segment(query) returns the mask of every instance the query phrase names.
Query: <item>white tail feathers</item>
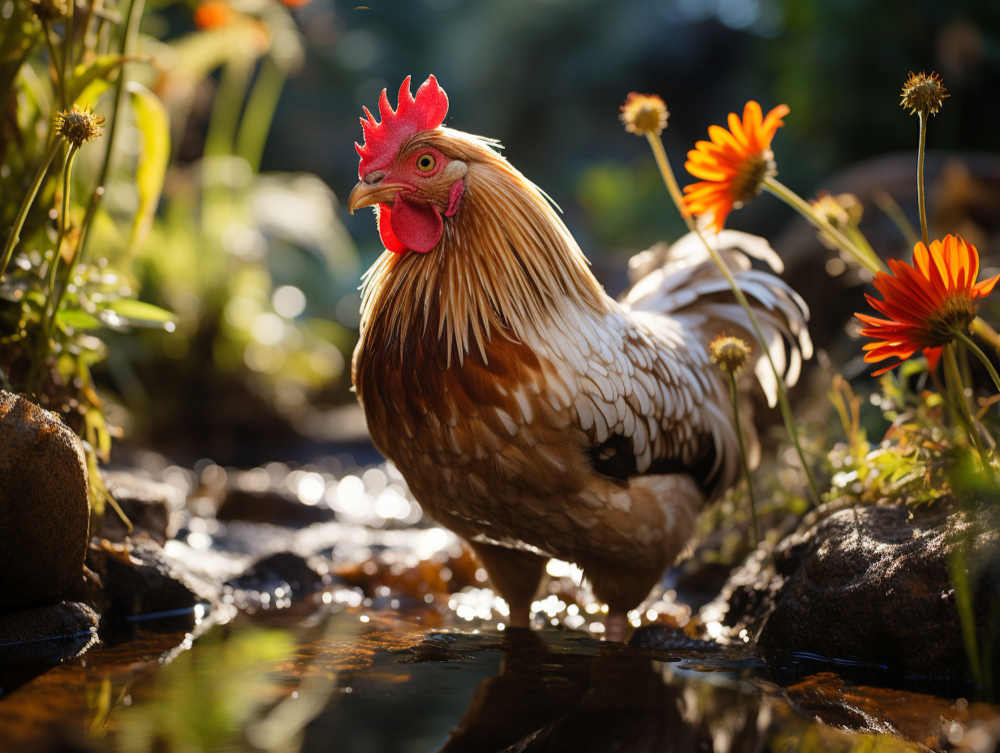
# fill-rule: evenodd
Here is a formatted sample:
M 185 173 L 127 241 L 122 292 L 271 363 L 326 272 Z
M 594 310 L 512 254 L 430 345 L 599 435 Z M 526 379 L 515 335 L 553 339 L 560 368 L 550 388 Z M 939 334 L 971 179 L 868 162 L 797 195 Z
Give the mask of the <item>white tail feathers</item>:
M 767 359 L 762 357 L 747 314 L 734 298 L 729 285 L 696 234 L 689 233 L 670 246 L 660 244 L 633 257 L 628 264 L 632 286 L 621 302 L 632 310 L 664 314 L 683 320 L 693 330 L 704 334 L 704 343 L 721 332 L 742 336 L 751 345 L 755 354 L 754 371 L 771 407 L 777 403 L 777 383 Z M 802 360 L 812 357 L 813 349 L 807 326 L 810 311 L 804 300 L 774 273 L 753 268 L 752 259 L 759 260 L 779 274 L 783 269 L 783 263 L 765 239 L 746 233 L 727 230 L 706 239 L 724 258 L 753 309 L 777 370 L 788 386 L 794 385 L 800 375 Z

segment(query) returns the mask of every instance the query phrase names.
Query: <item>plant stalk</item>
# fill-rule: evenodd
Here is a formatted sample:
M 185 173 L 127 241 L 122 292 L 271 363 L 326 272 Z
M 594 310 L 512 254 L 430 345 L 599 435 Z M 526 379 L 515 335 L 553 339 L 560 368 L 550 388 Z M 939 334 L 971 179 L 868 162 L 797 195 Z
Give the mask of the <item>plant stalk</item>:
M 235 149 L 236 154 L 246 159 L 255 174 L 259 172 L 263 153 L 280 97 L 287 78 L 287 72 L 270 56 L 266 56 L 262 63 L 247 100 L 244 114 L 241 120 L 236 138 Z
M 734 296 L 746 313 L 753 329 L 755 337 L 767 359 L 776 380 L 778 399 L 786 429 L 795 447 L 804 471 L 812 498 L 815 505 L 822 504 L 812 471 L 803 452 L 788 399 L 784 379 L 777 369 L 756 317 L 746 298 L 721 254 L 708 242 L 698 228 L 684 204 L 681 192 L 671 168 L 659 135 L 647 131 L 646 136 L 668 191 L 690 231 L 697 235 L 708 251 L 710 256 L 719 269 L 730 286 Z
M 755 547 L 760 543 L 761 537 L 760 528 L 756 508 L 756 503 L 751 474 L 741 423 L 738 398 L 738 388 L 735 374 L 730 373 L 730 393 L 734 418 L 734 425 L 737 436 L 741 460 L 746 481 L 752 521 L 753 542 Z
M 820 215 L 804 200 L 791 190 L 772 177 L 764 179 L 763 188 L 782 200 L 798 212 L 816 228 L 827 235 L 859 264 L 874 275 L 881 271 L 887 271 L 884 264 L 871 249 L 870 245 L 865 242 L 868 252 L 858 246 Z
M 950 343 L 944 347 L 943 358 L 946 372 L 954 386 L 956 393 L 957 413 L 960 421 L 965 427 L 983 465 L 984 471 L 989 477 L 993 478 L 993 470 L 972 416 L 965 393 L 965 388 L 959 370 L 955 353 L 955 343 Z
M 957 339 L 983 363 L 991 377 L 997 389 L 1000 394 L 1000 376 L 997 372 L 991 361 L 975 342 L 964 333 L 956 329 L 954 333 Z
M 927 111 L 920 111 L 919 116 L 919 139 L 917 173 L 917 191 L 922 240 L 925 245 L 929 245 L 929 238 L 927 224 L 924 173 L 924 167 L 926 136 L 928 115 Z
M 20 239 L 20 233 L 28 213 L 47 172 L 63 141 L 62 137 L 53 133 L 49 146 L 42 159 L 41 163 L 30 188 L 23 201 L 5 245 L 3 253 L 0 257 L 0 282 L 4 281 L 4 273 L 13 255 L 15 249 Z

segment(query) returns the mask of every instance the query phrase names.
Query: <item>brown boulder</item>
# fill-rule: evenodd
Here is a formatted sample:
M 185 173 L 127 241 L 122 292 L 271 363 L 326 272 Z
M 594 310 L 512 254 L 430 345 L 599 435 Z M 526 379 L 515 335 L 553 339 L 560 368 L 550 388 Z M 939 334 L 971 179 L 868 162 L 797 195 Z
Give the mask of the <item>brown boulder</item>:
M 90 512 L 87 468 L 81 441 L 58 417 L 22 397 L 0 391 L 0 609 L 54 599 L 81 579 L 88 541 Z

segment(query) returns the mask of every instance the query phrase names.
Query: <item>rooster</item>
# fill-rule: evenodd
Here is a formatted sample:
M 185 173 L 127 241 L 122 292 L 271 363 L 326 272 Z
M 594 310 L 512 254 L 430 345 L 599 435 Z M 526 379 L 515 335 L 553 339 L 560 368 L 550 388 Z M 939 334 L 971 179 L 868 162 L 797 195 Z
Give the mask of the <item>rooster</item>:
M 623 640 L 629 611 L 639 605 L 692 538 L 698 508 L 739 480 L 740 460 L 726 377 L 710 363 L 707 342 L 723 330 L 748 336 L 749 322 L 696 235 L 687 236 L 668 250 L 645 252 L 632 261 L 633 288 L 618 302 L 607 295 L 546 195 L 500 155 L 495 141 L 442 126 L 449 106 L 446 94 L 432 75 L 412 95 L 409 77 L 402 83 L 395 111 L 382 90 L 379 123 L 365 107 L 358 182 L 348 198 L 349 211 L 372 205 L 385 251 L 363 278 L 361 335 L 353 356 L 352 377 L 375 445 L 401 470 L 414 496 L 433 519 L 469 541 L 508 607 L 511 627 L 529 627 L 531 604 L 549 557 L 570 561 L 581 567 L 596 597 L 608 606 L 606 639 Z M 751 267 L 750 256 L 781 264 L 764 240 L 728 230 L 715 238 L 754 307 L 779 368 L 792 383 L 810 349 L 805 302 L 777 277 Z M 756 371 L 773 404 L 774 376 L 758 359 Z

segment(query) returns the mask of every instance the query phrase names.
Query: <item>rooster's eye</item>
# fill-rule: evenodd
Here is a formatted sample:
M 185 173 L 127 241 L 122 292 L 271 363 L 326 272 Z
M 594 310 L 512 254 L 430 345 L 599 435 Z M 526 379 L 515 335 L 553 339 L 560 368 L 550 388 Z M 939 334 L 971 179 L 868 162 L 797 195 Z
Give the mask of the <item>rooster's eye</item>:
M 433 170 L 436 162 L 432 154 L 422 154 L 417 160 L 416 165 L 418 169 L 423 172 L 429 172 Z

